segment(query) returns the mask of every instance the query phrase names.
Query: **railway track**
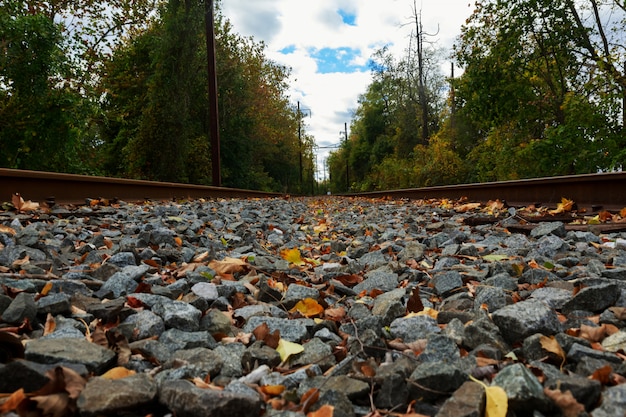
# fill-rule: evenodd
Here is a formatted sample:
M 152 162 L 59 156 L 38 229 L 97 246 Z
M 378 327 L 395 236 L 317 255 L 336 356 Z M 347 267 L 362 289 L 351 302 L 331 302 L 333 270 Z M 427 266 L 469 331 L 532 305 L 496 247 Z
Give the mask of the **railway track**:
M 470 201 L 483 202 L 499 199 L 511 206 L 526 206 L 532 204 L 544 206 L 556 206 L 564 197 L 574 201 L 579 209 L 589 212 L 604 210 L 619 210 L 626 207 L 626 172 L 607 173 L 532 179 L 522 180 L 433 187 L 349 194 L 345 196 L 383 197 L 415 199 L 446 198 L 451 199 L 466 198 Z M 54 201 L 58 203 L 81 204 L 88 198 L 103 198 L 129 201 L 182 199 L 189 198 L 257 198 L 281 196 L 283 194 L 229 188 L 145 181 L 20 170 L 0 169 L 0 201 L 8 201 L 13 193 L 20 193 L 26 199 L 37 201 Z

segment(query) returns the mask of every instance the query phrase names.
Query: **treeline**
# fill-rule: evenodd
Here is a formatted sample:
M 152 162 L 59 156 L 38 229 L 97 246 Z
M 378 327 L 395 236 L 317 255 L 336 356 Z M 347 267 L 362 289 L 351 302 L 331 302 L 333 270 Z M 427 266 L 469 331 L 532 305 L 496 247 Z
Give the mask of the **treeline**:
M 205 3 L 201 0 L 160 0 L 115 1 L 85 0 L 21 1 L 7 0 L 0 9 L 0 167 L 103 175 L 142 179 L 211 184 L 211 172 L 206 45 L 205 40 Z M 222 186 L 293 192 L 308 190 L 313 177 L 313 139 L 304 132 L 299 139 L 300 117 L 287 95 L 289 69 L 268 60 L 264 54 L 265 45 L 235 33 L 228 20 L 224 19 L 217 4 L 215 23 L 221 146 Z
M 433 47 L 422 27 L 421 16 L 416 12 L 413 36 L 404 58 L 396 59 L 383 49 L 372 60 L 373 79 L 367 90 L 360 98 L 348 139 L 329 157 L 330 187 L 335 192 L 345 191 L 348 183 L 353 191 L 438 185 L 620 170 L 626 161 L 626 136 L 624 128 L 624 106 L 626 99 L 626 38 L 626 7 L 622 1 L 518 0 L 512 1 L 486 0 L 477 2 L 475 10 L 464 26 L 452 58 L 464 72 L 458 77 L 444 77 L 440 64 L 449 58 Z

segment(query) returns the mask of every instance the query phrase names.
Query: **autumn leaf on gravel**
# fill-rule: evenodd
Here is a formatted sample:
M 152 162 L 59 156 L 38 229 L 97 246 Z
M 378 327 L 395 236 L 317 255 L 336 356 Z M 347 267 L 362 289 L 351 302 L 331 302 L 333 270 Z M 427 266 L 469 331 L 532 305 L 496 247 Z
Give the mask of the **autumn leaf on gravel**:
M 554 336 L 547 337 L 549 336 L 542 335 L 539 340 L 542 347 L 545 350 L 556 355 L 561 361 L 561 364 L 564 364 L 566 359 L 566 354 L 563 349 L 555 338 Z
M 4 414 L 12 411 L 16 410 L 19 405 L 24 401 L 27 400 L 25 393 L 23 388 L 21 388 L 11 394 L 0 406 L 0 413 Z
M 305 299 L 298 301 L 294 307 L 289 311 L 293 313 L 297 311 L 304 316 L 308 318 L 317 316 L 324 312 L 324 307 L 319 304 L 315 299 L 309 298 L 305 298 Z
M 416 313 L 424 310 L 424 306 L 421 300 L 420 295 L 420 290 L 418 285 L 413 289 L 412 293 L 407 302 L 407 313 Z
M 304 352 L 304 347 L 300 344 L 288 341 L 284 339 L 280 339 L 276 350 L 279 354 L 281 358 L 282 362 L 286 362 L 292 354 L 293 355 L 298 354 Z
M 486 396 L 485 417 L 506 417 L 508 409 L 508 398 L 506 393 L 503 388 L 493 385 L 488 387 L 486 384 L 470 375 L 470 379 L 480 384 L 484 387 Z
M 12 228 L 8 226 L 2 225 L 0 223 L 0 233 L 9 234 L 7 235 L 15 236 L 17 232 Z
M 278 346 L 280 339 L 280 332 L 277 328 L 274 332 L 270 332 L 269 326 L 264 322 L 255 328 L 252 333 L 257 341 L 262 341 L 271 348 L 276 349 Z
M 259 390 L 264 394 L 270 396 L 277 396 L 281 394 L 285 391 L 286 387 L 283 385 L 267 385 L 259 387 Z
M 557 389 L 556 390 L 552 390 L 546 387 L 544 390 L 545 395 L 549 398 L 561 409 L 563 417 L 577 417 L 585 412 L 585 407 L 576 400 L 573 396 L 570 390 L 563 392 Z
M 345 318 L 346 314 L 346 310 L 343 306 L 339 306 L 341 307 L 327 308 L 324 312 L 324 317 L 325 319 L 337 322 L 341 321 Z
M 300 266 L 305 264 L 305 263 L 302 259 L 300 251 L 297 247 L 292 249 L 285 249 L 281 250 L 280 254 L 283 259 L 293 264 Z
M 119 366 L 111 369 L 100 376 L 103 378 L 113 380 L 125 378 L 132 375 L 135 375 L 136 372 L 134 371 L 121 366 Z
M 611 376 L 613 372 L 613 368 L 610 365 L 606 365 L 602 367 L 595 370 L 592 375 L 589 376 L 589 380 L 590 379 L 599 381 L 602 385 L 609 385 L 611 381 Z
M 15 193 L 12 197 L 12 202 L 14 206 L 18 211 L 22 212 L 33 211 L 39 209 L 39 203 L 33 202 L 29 200 L 25 202 L 19 193 Z
M 346 275 L 341 275 L 334 278 L 336 280 L 340 282 L 344 285 L 348 287 L 351 287 L 363 281 L 363 277 L 359 275 L 355 274 L 344 274 Z
M 558 203 L 557 208 L 553 210 L 549 210 L 550 215 L 551 214 L 559 214 L 571 211 L 573 209 L 574 201 L 563 197 L 560 203 Z
M 480 207 L 482 203 L 468 203 L 461 205 L 454 208 L 455 212 L 463 213 L 474 210 Z
M 334 406 L 327 404 L 325 404 L 317 410 L 312 412 L 307 413 L 306 417 L 333 417 L 334 413 Z
M 606 337 L 607 333 L 607 328 L 605 324 L 598 326 L 592 326 L 584 324 L 581 324 L 579 337 L 583 338 L 591 342 L 600 342 Z
M 229 275 L 243 271 L 249 266 L 246 262 L 241 259 L 235 258 L 227 257 L 222 260 L 214 260 L 210 262 L 208 266 L 215 271 L 218 275 L 222 276 Z

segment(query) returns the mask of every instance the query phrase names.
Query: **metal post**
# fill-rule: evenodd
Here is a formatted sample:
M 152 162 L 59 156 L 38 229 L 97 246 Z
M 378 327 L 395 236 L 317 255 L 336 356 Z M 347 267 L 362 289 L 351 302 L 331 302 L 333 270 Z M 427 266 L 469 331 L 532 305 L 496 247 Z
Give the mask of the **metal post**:
M 221 186 L 220 138 L 219 136 L 218 99 L 215 48 L 214 13 L 213 0 L 205 0 L 205 17 L 206 39 L 208 77 L 209 109 L 209 123 L 211 146 L 212 178 L 212 186 Z

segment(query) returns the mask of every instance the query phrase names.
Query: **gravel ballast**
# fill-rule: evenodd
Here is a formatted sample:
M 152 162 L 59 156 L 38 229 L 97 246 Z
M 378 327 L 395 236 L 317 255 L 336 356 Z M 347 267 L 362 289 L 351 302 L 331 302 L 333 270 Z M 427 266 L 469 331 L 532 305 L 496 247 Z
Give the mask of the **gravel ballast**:
M 0 211 L 0 394 L 0 409 L 7 415 L 24 415 L 26 408 L 69 415 L 284 416 L 303 416 L 330 404 L 334 416 L 372 416 L 413 412 L 428 416 L 483 416 L 488 386 L 499 386 L 507 393 L 509 416 L 621 416 L 626 408 L 626 233 L 596 234 L 547 218 L 526 234 L 512 232 L 521 222 L 515 211 L 494 205 L 479 206 L 443 201 L 402 201 L 324 197 L 318 198 L 237 199 L 54 208 L 32 212 Z M 495 221 L 488 224 L 468 221 L 487 214 Z

